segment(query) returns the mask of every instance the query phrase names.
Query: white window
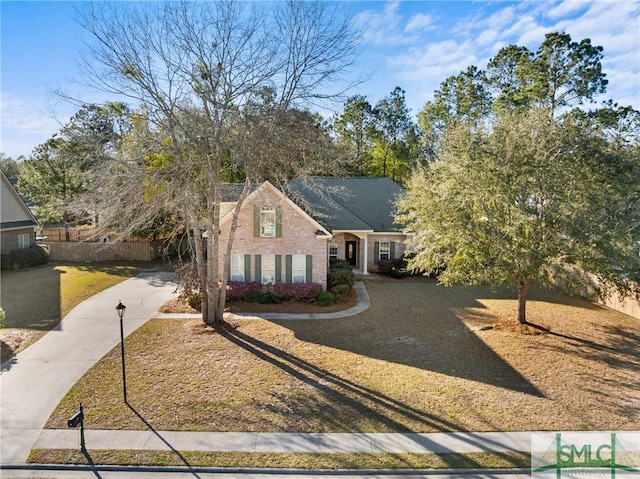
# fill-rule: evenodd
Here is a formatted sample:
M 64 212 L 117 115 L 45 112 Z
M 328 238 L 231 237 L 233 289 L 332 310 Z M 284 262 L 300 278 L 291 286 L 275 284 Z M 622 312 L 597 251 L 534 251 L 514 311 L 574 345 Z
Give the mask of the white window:
M 379 260 L 389 260 L 390 258 L 390 242 L 386 241 L 381 241 L 379 244 Z
M 244 254 L 231 254 L 231 281 L 245 281 L 245 272 L 244 265 L 245 261 L 244 258 Z
M 276 212 L 274 207 L 270 205 L 266 205 L 261 208 L 260 213 L 260 237 L 276 237 Z
M 26 249 L 30 247 L 30 234 L 28 233 L 20 233 L 22 234 L 18 234 L 18 248 L 21 249 Z
M 275 276 L 276 270 L 275 259 L 275 255 L 267 254 L 262 256 L 262 278 L 261 280 L 262 284 L 269 284 L 267 283 L 275 284 Z
M 306 282 L 306 255 L 292 255 L 292 283 L 302 283 Z
M 335 260 L 337 260 L 338 256 L 338 246 L 336 242 L 330 242 L 328 246 L 328 251 L 329 259 L 330 261 Z

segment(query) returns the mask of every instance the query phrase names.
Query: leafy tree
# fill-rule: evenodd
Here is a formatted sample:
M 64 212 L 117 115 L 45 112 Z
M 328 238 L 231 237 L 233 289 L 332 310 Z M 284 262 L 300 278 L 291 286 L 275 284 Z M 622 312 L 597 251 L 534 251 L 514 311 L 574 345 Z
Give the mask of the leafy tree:
M 589 272 L 598 278 L 597 294 L 603 295 L 613 290 L 626 294 L 640 291 L 630 280 L 637 279 L 640 266 L 638 247 L 640 243 L 640 211 L 638 207 L 640 167 L 636 136 L 633 146 L 616 144 L 608 139 L 596 122 L 581 114 L 568 115 L 555 122 L 548 109 L 534 108 L 524 112 L 507 112 L 481 127 L 467 123 L 459 123 L 446 130 L 437 162 L 413 175 L 406 196 L 399 204 L 399 220 L 413 236 L 418 253 L 413 265 L 426 270 L 447 266 L 439 280 L 446 284 L 458 282 L 469 284 L 514 284 L 518 292 L 518 321 L 525 324 L 527 291 L 532 282 L 548 285 L 559 279 L 567 291 L 573 291 L 590 281 L 583 272 Z
M 434 95 L 434 100 L 426 103 L 424 108 L 418 114 L 418 123 L 423 135 L 423 144 L 433 158 L 437 154 L 438 142 L 445 129 L 456 122 L 483 122 L 490 113 L 498 114 L 512 110 L 525 111 L 534 107 L 545 108 L 553 117 L 587 101 L 593 100 L 594 96 L 605 91 L 607 82 L 601 67 L 602 47 L 592 45 L 589 38 L 574 43 L 567 33 L 548 33 L 535 53 L 522 46 L 510 45 L 501 49 L 488 63 L 486 72 L 472 65 L 460 73 L 444 80 Z
M 513 45 L 502 48 L 487 66 L 486 80 L 496 94 L 494 109 L 521 109 L 536 106 L 549 109 L 550 114 L 555 115 L 564 109 L 581 104 L 606 90 L 607 81 L 601 67 L 602 47 L 592 45 L 590 39 L 584 39 L 579 42 L 573 42 L 567 33 L 547 33 L 545 39 L 534 54 L 524 47 Z
M 231 249 L 239 211 L 252 185 L 290 162 L 293 152 L 297 150 L 298 165 L 306 166 L 316 153 L 306 156 L 317 137 L 316 131 L 301 140 L 295 133 L 296 118 L 309 117 L 302 106 L 333 97 L 326 87 L 338 82 L 353 62 L 357 40 L 348 20 L 340 15 L 339 6 L 320 1 L 260 3 L 222 2 L 167 2 L 160 7 L 149 4 L 85 4 L 82 19 L 83 26 L 95 40 L 88 55 L 86 71 L 93 85 L 105 91 L 129 97 L 139 104 L 147 126 L 140 129 L 142 142 L 129 145 L 129 151 L 137 153 L 134 158 L 123 156 L 113 166 L 109 179 L 120 186 L 118 193 L 132 197 L 126 212 L 119 215 L 129 220 L 129 229 L 153 216 L 150 212 L 167 205 L 183 219 L 193 241 L 203 320 L 210 325 L 222 322 Z M 225 181 L 230 177 L 245 180 L 233 213 L 229 240 L 220 237 L 220 213 Z M 118 215 L 113 213 L 108 216 L 117 224 Z M 208 232 L 207 242 L 202 241 L 204 230 Z M 120 204 L 114 198 L 110 205 Z
M 86 189 L 81 168 L 69 148 L 69 144 L 63 139 L 55 136 L 43 144 L 35 148 L 30 158 L 24 161 L 21 170 L 18 186 L 20 192 L 35 203 L 35 213 L 42 223 L 55 223 L 64 222 L 67 242 L 69 239 L 69 225 L 74 221 L 73 208 L 73 202 Z
M 373 111 L 375 122 L 373 137 L 372 165 L 370 171 L 376 176 L 386 176 L 398 182 L 403 183 L 412 167 L 420 163 L 419 158 L 411 157 L 411 151 L 416 152 L 420 150 L 410 143 L 419 137 L 415 134 L 417 127 L 412 119 L 405 100 L 405 92 L 400 87 L 396 87 L 389 95 L 378 102 Z
M 16 181 L 20 173 L 21 163 L 24 159 L 21 155 L 16 161 L 12 157 L 7 157 L 4 153 L 0 152 L 0 167 L 10 181 Z
M 493 107 L 497 111 L 514 109 L 519 110 L 527 109 L 530 105 L 531 101 L 527 93 L 534 80 L 530 74 L 533 69 L 533 54 L 525 47 L 510 45 L 501 49 L 496 56 L 489 61 L 485 75 L 487 85 L 489 89 L 495 96 Z
M 603 47 L 599 46 L 593 46 L 589 38 L 576 42 L 571 41 L 570 35 L 563 33 L 548 33 L 538 49 L 532 62 L 524 63 L 525 68 L 531 66 L 531 72 L 526 71 L 533 80 L 526 87 L 536 105 L 546 108 L 554 115 L 562 108 L 582 103 L 593 98 L 597 94 L 604 93 L 608 82 L 603 74 L 601 64 Z
M 484 72 L 480 71 L 474 66 L 470 66 L 464 71 L 457 75 L 449 77 L 441 83 L 439 90 L 435 92 L 433 101 L 427 103 L 422 111 L 418 113 L 418 124 L 424 136 L 424 145 L 433 157 L 435 153 L 437 142 L 446 128 L 457 122 L 478 122 L 485 118 L 491 109 L 492 99 Z
M 349 170 L 351 174 L 362 176 L 366 175 L 371 159 L 373 129 L 375 124 L 375 120 L 373 112 L 373 108 L 364 96 L 356 95 L 351 97 L 345 102 L 343 112 L 333 120 L 333 128 L 337 136 L 337 142 L 339 146 L 345 149 L 351 160 L 351 164 Z
M 64 222 L 66 231 L 66 239 L 69 240 L 69 227 L 76 221 L 90 219 L 95 213 L 89 205 L 80 206 L 75 203 L 92 187 L 91 172 L 97 165 L 109 161 L 117 146 L 121 133 L 121 129 L 128 128 L 128 111 L 125 106 L 119 103 L 112 103 L 101 106 L 97 105 L 85 105 L 49 140 L 35 148 L 30 158 L 24 161 L 20 173 L 18 187 L 22 193 L 36 204 L 35 210 L 41 222 L 50 223 Z

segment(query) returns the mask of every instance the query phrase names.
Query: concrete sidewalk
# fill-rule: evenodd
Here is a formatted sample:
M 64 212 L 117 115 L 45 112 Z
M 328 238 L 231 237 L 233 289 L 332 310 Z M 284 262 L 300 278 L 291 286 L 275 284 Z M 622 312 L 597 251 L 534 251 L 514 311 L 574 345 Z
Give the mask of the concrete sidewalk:
M 526 452 L 530 450 L 531 432 L 439 433 L 264 433 L 242 432 L 207 432 L 95 430 L 85 430 L 86 449 L 131 449 L 135 450 L 225 452 L 225 451 L 279 453 L 452 453 L 501 452 Z M 79 430 L 44 430 L 33 447 L 43 449 L 52 449 L 56 448 L 75 449 L 79 448 Z
M 124 334 L 128 335 L 155 315 L 162 304 L 171 298 L 176 286 L 172 281 L 173 273 L 155 272 L 145 273 L 125 281 L 98 294 L 78 305 L 52 331 L 14 358 L 2 364 L 0 402 L 2 410 L 0 417 L 0 457 L 3 465 L 24 462 L 39 436 L 47 420 L 64 395 L 82 376 L 93 365 L 120 341 L 119 321 L 115 308 L 120 300 L 127 307 L 124 319 Z

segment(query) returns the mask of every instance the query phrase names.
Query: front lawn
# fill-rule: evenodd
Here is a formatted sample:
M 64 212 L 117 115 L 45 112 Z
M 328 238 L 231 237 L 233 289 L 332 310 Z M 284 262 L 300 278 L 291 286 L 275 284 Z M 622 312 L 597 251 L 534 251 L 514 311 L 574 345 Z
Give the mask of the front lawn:
M 150 321 L 126 340 L 129 409 L 122 401 L 120 350 L 118 346 L 95 365 L 69 392 L 49 420 L 47 428 L 66 428 L 66 421 L 81 400 L 85 407 L 86 427 L 93 429 L 140 429 L 214 431 L 391 432 L 559 430 L 640 430 L 640 390 L 636 384 L 640 369 L 640 321 L 590 303 L 549 292 L 534 291 L 528 307 L 530 321 L 550 328 L 550 333 L 526 335 L 507 329 L 487 329 L 515 316 L 516 302 L 510 293 L 482 288 L 460 287 L 446 288 L 427 281 L 366 282 L 372 307 L 357 316 L 331 320 L 283 321 L 243 320 L 217 332 L 203 326 L 200 320 L 159 319 Z

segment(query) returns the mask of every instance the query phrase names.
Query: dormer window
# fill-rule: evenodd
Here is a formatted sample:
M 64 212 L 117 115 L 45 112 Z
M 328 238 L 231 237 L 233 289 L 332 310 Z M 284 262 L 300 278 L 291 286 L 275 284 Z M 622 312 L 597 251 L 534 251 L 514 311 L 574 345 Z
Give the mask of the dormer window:
M 263 205 L 260 211 L 260 237 L 272 238 L 276 236 L 276 211 L 274 207 L 270 205 Z

